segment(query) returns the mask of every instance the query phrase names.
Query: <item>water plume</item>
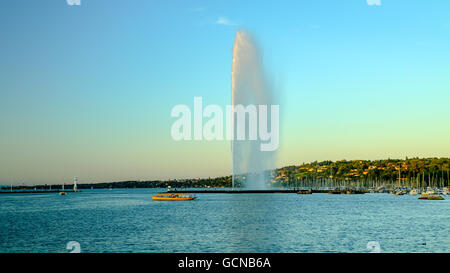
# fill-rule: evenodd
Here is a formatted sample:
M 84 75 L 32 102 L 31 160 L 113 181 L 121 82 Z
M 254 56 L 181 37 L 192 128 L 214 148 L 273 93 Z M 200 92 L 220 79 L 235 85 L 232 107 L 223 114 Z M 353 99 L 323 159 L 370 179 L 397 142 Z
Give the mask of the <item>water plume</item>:
M 234 110 L 236 105 L 241 105 L 245 106 L 250 105 L 267 105 L 269 110 L 273 102 L 272 92 L 265 77 L 260 53 L 253 39 L 248 32 L 244 31 L 236 32 L 233 49 L 232 76 L 232 106 Z M 236 115 L 233 115 L 232 120 L 233 135 L 232 146 L 232 159 L 233 187 L 240 185 L 249 189 L 266 189 L 271 182 L 270 171 L 275 168 L 275 152 L 260 151 L 261 140 L 258 137 L 257 140 L 236 140 Z M 246 133 L 249 129 L 248 115 L 246 118 Z M 270 113 L 268 116 L 268 124 L 270 124 Z

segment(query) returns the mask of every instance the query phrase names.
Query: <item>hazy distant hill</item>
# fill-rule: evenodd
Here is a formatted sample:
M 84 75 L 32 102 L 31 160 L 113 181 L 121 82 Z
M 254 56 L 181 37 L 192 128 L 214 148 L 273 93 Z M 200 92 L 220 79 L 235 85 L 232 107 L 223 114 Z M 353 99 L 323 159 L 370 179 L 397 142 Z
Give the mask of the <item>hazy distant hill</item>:
M 377 181 L 389 183 L 400 181 L 405 184 L 414 182 L 418 186 L 425 187 L 430 185 L 445 186 L 449 186 L 450 170 L 450 158 L 415 158 L 409 159 L 405 159 L 367 160 L 354 160 L 328 161 L 305 163 L 301 165 L 287 166 L 271 171 L 271 181 L 267 182 L 272 184 L 273 186 L 286 187 L 296 186 L 303 181 L 342 181 L 343 183 L 357 181 Z M 231 176 L 211 178 L 180 179 L 161 181 L 162 180 L 144 181 L 130 181 L 77 184 L 79 189 L 100 188 L 165 188 L 169 186 L 173 188 L 194 188 L 217 187 L 231 187 L 232 180 Z M 48 188 L 48 185 L 26 186 L 16 186 L 15 189 L 24 188 Z M 237 181 L 245 181 L 245 174 L 236 178 Z M 65 184 L 65 188 L 70 189 L 73 185 Z M 61 187 L 61 185 L 52 185 L 52 187 Z M 10 188 L 6 184 L 5 188 Z

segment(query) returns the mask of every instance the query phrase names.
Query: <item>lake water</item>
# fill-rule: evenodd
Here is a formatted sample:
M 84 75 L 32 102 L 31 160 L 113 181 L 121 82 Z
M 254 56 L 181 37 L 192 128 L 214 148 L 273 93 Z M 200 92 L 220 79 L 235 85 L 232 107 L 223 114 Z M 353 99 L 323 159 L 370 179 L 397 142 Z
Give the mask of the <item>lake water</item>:
M 304 195 L 290 194 L 199 194 L 198 200 L 183 202 L 153 202 L 150 196 L 163 189 L 115 189 L 111 190 L 85 190 L 80 193 L 69 193 L 66 197 L 55 194 L 0 194 L 0 252 L 69 252 L 65 245 L 70 241 L 80 242 L 81 252 L 368 252 L 367 244 L 370 240 L 380 243 L 382 252 L 450 252 L 450 197 L 442 201 L 418 200 L 416 196 L 395 196 L 391 194 L 339 195 L 321 194 Z

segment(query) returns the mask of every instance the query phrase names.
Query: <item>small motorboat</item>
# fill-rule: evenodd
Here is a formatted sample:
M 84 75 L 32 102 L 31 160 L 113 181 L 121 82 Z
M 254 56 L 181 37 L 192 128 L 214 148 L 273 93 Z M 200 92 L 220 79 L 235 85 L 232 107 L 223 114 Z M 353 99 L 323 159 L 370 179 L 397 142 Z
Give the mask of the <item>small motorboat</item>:
M 159 193 L 151 198 L 155 201 L 187 201 L 196 199 L 198 197 L 188 194 L 183 194 L 165 193 Z

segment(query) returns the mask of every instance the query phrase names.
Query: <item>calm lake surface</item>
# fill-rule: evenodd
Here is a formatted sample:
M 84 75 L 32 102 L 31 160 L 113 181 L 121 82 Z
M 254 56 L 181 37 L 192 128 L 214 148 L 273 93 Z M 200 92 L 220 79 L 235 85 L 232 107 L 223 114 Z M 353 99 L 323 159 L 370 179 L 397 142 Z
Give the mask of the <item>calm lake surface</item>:
M 65 245 L 70 241 L 80 242 L 81 252 L 368 252 L 367 244 L 370 240 L 379 242 L 382 252 L 450 252 L 450 197 L 442 201 L 418 200 L 416 196 L 395 196 L 391 194 L 339 195 L 321 194 L 304 195 L 290 194 L 199 194 L 197 200 L 185 202 L 152 202 L 151 195 L 164 189 L 114 189 L 110 190 L 85 190 L 80 193 L 69 193 L 66 197 L 55 194 L 0 194 L 0 252 L 69 252 Z

